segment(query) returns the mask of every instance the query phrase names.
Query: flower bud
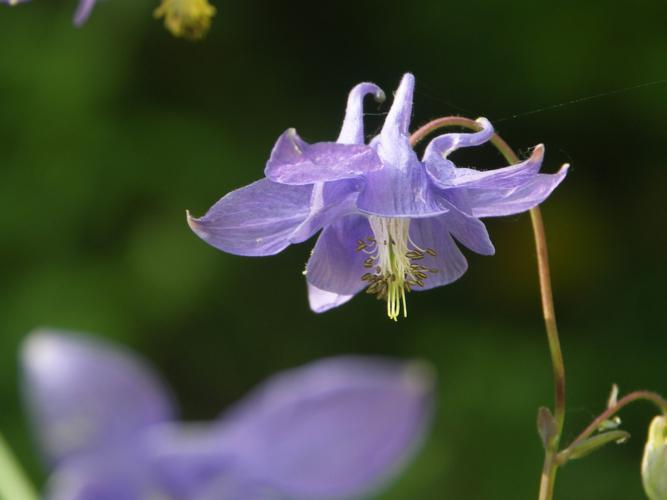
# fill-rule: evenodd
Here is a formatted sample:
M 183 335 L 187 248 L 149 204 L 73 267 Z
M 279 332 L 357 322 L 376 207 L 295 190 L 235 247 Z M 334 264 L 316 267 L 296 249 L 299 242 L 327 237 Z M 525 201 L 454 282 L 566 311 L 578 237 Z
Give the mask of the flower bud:
M 663 416 L 659 416 L 654 418 L 650 426 L 642 463 L 642 478 L 645 491 L 650 500 L 667 500 L 667 417 Z

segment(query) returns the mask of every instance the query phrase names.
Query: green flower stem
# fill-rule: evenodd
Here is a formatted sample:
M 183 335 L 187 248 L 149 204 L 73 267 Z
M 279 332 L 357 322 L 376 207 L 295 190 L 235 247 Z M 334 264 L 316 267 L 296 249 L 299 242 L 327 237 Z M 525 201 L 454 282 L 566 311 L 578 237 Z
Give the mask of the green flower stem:
M 561 451 L 558 455 L 558 460 L 559 464 L 565 463 L 574 448 L 598 430 L 602 426 L 604 422 L 612 417 L 630 403 L 641 400 L 652 402 L 667 416 L 667 401 L 658 394 L 650 391 L 636 391 L 626 395 L 613 405 L 609 407 L 591 422 L 588 427 L 577 436 L 568 447 Z
M 26 476 L 2 435 L 0 433 L 0 500 L 38 500 L 37 492 L 29 482 Z
M 544 464 L 540 484 L 539 500 L 552 500 L 557 469 L 559 465 L 558 456 L 559 445 L 564 423 L 565 409 L 565 375 L 564 364 L 555 317 L 545 231 L 539 206 L 530 210 L 531 219 L 536 247 L 543 316 L 545 323 L 553 370 L 555 393 L 555 400 L 554 417 L 556 425 L 556 433 L 546 446 Z M 414 146 L 432 132 L 443 127 L 463 127 L 477 132 L 482 128 L 476 121 L 461 117 L 452 116 L 437 119 L 430 122 L 420 128 L 411 135 L 410 142 Z M 494 134 L 491 142 L 499 151 L 510 165 L 519 163 L 519 158 L 509 146 L 498 134 Z

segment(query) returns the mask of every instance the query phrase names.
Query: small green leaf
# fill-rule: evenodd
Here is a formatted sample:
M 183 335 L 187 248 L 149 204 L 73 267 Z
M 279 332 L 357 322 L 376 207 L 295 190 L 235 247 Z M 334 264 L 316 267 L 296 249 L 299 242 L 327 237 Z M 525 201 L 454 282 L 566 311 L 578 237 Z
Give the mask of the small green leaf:
M 538 432 L 545 448 L 548 449 L 553 439 L 557 433 L 557 425 L 554 417 L 549 409 L 545 407 L 540 407 L 538 411 L 537 424 Z
M 620 430 L 615 430 L 598 434 L 583 441 L 578 444 L 573 448 L 564 450 L 561 455 L 565 460 L 581 458 L 609 443 L 613 442 L 620 444 L 626 441 L 631 436 L 628 432 Z

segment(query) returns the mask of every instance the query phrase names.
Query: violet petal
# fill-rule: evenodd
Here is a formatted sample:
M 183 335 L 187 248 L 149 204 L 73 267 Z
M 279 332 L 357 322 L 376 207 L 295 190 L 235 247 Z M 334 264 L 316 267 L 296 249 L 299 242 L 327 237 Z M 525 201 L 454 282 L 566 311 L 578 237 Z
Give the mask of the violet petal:
M 412 107 L 412 99 L 414 87 L 414 77 L 410 74 L 405 74 L 397 91 L 381 132 L 371 143 L 371 147 L 375 148 L 382 162 L 383 168 L 366 174 L 366 184 L 358 198 L 358 208 L 365 213 L 385 217 L 429 217 L 443 213 L 448 210 L 439 205 L 431 184 L 422 165 L 409 143 L 408 129 Z
M 360 181 L 352 179 L 346 179 L 337 181 L 316 183 L 312 186 L 308 216 L 295 230 L 289 239 L 291 243 L 299 243 L 308 239 L 321 229 L 346 215 L 357 212 L 356 201 L 360 188 Z
M 372 232 L 366 217 L 359 215 L 353 215 L 344 218 L 325 228 L 317 241 L 306 267 L 306 277 L 309 283 L 322 290 L 342 295 L 355 295 L 369 283 L 360 279 L 369 270 L 364 267 L 364 261 L 369 257 L 362 249 L 356 250 L 359 245 L 358 241 L 365 241 L 367 237 L 371 236 Z
M 446 214 L 439 217 L 452 235 L 462 244 L 469 249 L 481 255 L 491 255 L 495 254 L 495 249 L 484 223 L 478 219 L 467 215 L 457 210 L 453 209 Z
M 308 299 L 311 310 L 317 313 L 321 313 L 337 307 L 344 304 L 353 298 L 355 295 L 343 295 L 319 289 L 310 283 L 307 283 L 308 289 Z
M 407 363 L 377 358 L 342 357 L 320 361 L 274 376 L 245 399 L 222 423 L 227 429 L 228 449 L 235 449 L 246 471 L 261 484 L 269 485 L 293 499 L 356 498 L 377 488 L 402 465 L 420 443 L 431 416 L 433 380 L 431 372 L 419 363 Z
M 429 175 L 437 186 L 444 189 L 462 187 L 481 189 L 513 188 L 535 175 L 539 172 L 544 156 L 544 145 L 539 145 L 534 148 L 530 158 L 520 163 L 502 168 L 484 171 L 467 168 L 460 168 L 452 167 L 445 165 L 450 161 L 437 157 L 433 157 L 425 163 Z
M 536 206 L 545 200 L 551 193 L 565 178 L 568 170 L 568 165 L 564 165 L 556 174 L 537 174 L 530 176 L 526 176 L 512 187 L 505 187 L 501 183 L 501 187 L 493 188 L 492 187 L 468 190 L 472 212 L 475 217 L 491 217 L 512 215 L 526 211 Z
M 57 468 L 46 485 L 44 499 L 49 500 L 140 500 L 144 498 L 169 498 L 151 476 L 147 458 L 140 444 L 134 442 L 133 447 L 106 449 L 102 452 L 95 452 L 69 460 Z
M 74 16 L 74 23 L 76 26 L 80 26 L 84 24 L 88 19 L 95 5 L 97 0 L 80 0 L 80 1 Z
M 393 138 L 402 137 L 408 138 L 411 119 L 415 79 L 411 73 L 405 73 L 402 78 L 398 88 L 395 93 L 392 105 L 386 117 L 381 133 L 389 139 Z
M 341 144 L 333 142 L 320 142 L 312 144 L 307 143 L 300 138 L 294 129 L 289 129 L 279 137 L 274 147 L 265 169 L 265 174 L 268 179 L 282 184 L 301 185 L 358 177 L 370 171 L 380 169 L 382 165 L 374 150 L 362 144 Z
M 22 362 L 25 380 L 24 387 L 28 410 L 44 454 L 49 461 L 58 462 L 68 457 L 104 447 L 108 444 L 129 439 L 148 426 L 171 419 L 173 415 L 170 397 L 158 378 L 149 367 L 131 353 L 101 341 L 50 330 L 37 330 L 28 337 L 22 348 Z
M 460 278 L 465 272 L 468 266 L 465 258 L 451 236 L 447 218 L 442 216 L 432 218 L 412 220 L 410 226 L 410 237 L 416 245 L 427 252 L 419 264 L 436 272 L 429 272 L 427 278 L 423 280 L 424 286 L 412 288 L 419 291 L 428 289 L 448 284 Z M 427 249 L 433 250 L 436 255 L 431 255 Z
M 364 97 L 369 94 L 373 94 L 375 100 L 380 103 L 385 101 L 385 94 L 378 86 L 372 83 L 360 83 L 353 88 L 348 97 L 346 112 L 344 120 L 337 142 L 341 144 L 365 144 L 363 117 L 363 105 Z
M 447 133 L 439 136 L 430 141 L 425 150 L 422 160 L 427 166 L 432 165 L 432 168 L 435 172 L 434 179 L 443 181 L 454 176 L 457 170 L 455 166 L 451 161 L 447 159 L 448 155 L 457 149 L 478 146 L 490 140 L 494 133 L 493 125 L 485 118 L 479 118 L 475 121 L 483 127 L 480 131 L 471 133 Z
M 487 142 L 493 137 L 494 129 L 491 123 L 484 116 L 474 120 L 481 126 L 481 130 L 474 132 L 467 132 L 463 133 L 455 132 L 451 132 L 440 135 L 431 140 L 425 150 L 424 157 L 424 161 L 433 156 L 446 157 L 454 151 L 458 149 L 478 146 Z
M 262 179 L 228 194 L 221 199 L 201 218 L 193 218 L 188 215 L 188 222 L 193 231 L 206 242 L 219 249 L 232 254 L 251 256 L 259 256 L 272 255 L 280 252 L 290 244 L 290 237 L 310 215 L 310 209 L 312 186 L 291 186 L 275 183 L 266 179 Z
M 359 210 L 365 213 L 382 217 L 431 217 L 448 212 L 448 208 L 439 203 L 439 197 L 435 192 L 422 166 L 414 156 L 404 171 L 391 168 L 387 168 L 366 175 L 367 184 L 359 195 L 357 205 Z
M 217 425 L 199 423 L 197 424 L 167 424 L 151 429 L 146 439 L 151 471 L 152 480 L 161 489 L 170 493 L 169 498 L 197 499 L 208 489 L 210 484 L 215 484 L 234 476 L 233 470 L 235 459 L 226 449 L 224 443 L 219 440 L 219 430 Z

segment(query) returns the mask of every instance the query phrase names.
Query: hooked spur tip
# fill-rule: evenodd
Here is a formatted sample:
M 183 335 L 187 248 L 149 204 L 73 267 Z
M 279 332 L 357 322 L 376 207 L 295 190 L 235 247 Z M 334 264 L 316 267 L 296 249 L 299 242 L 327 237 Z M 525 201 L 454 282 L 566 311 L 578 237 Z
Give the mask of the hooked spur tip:
M 543 159 L 545 151 L 545 145 L 540 143 L 533 148 L 527 161 L 537 162 L 541 163 Z
M 410 84 L 414 85 L 415 79 L 414 75 L 410 72 L 406 72 L 402 77 L 401 82 L 401 84 Z
M 482 127 L 482 130 L 492 129 L 493 131 L 493 127 L 491 123 L 486 117 L 481 117 L 481 116 L 477 118 L 474 121 Z
M 197 231 L 200 227 L 199 222 L 198 224 L 198 219 L 191 216 L 190 212 L 186 208 L 186 219 L 189 226 L 193 231 L 197 232 Z
M 292 127 L 287 129 L 284 135 L 289 144 L 294 151 L 292 151 L 298 155 L 304 154 L 303 153 L 302 145 L 303 141 L 299 136 L 295 128 Z
M 186 218 L 188 225 L 195 234 L 199 237 L 205 240 L 208 236 L 208 232 L 205 230 L 205 226 L 201 225 L 201 218 L 196 218 L 191 216 L 189 210 L 186 210 Z
M 374 100 L 379 103 L 383 103 L 386 99 L 386 95 L 384 91 L 378 87 L 377 91 L 374 94 Z

